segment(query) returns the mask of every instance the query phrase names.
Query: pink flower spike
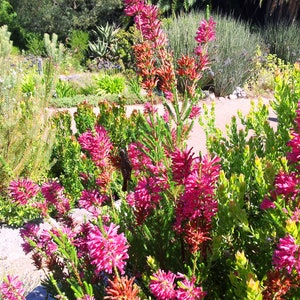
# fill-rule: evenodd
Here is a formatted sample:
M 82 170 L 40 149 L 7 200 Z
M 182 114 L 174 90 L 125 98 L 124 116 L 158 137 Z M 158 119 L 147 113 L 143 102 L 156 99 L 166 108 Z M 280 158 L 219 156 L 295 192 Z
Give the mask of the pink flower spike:
M 195 284 L 195 278 L 193 278 L 190 280 L 184 276 L 184 280 L 177 283 L 179 287 L 177 291 L 176 292 L 177 299 L 186 300 L 199 300 L 204 298 L 207 293 L 203 291 L 202 287 L 197 287 L 193 284 Z
M 18 276 L 12 276 L 8 275 L 0 285 L 0 295 L 3 299 L 12 300 L 25 300 L 25 290 L 22 282 L 18 280 Z
M 215 30 L 216 24 L 213 20 L 211 16 L 208 21 L 204 19 L 205 20 L 202 20 L 196 34 L 195 40 L 200 44 L 205 43 L 207 43 L 214 40 L 216 36 L 215 35 Z
M 122 275 L 125 271 L 126 260 L 130 257 L 127 252 L 128 248 L 127 240 L 124 233 L 118 234 L 117 232 L 119 227 L 112 223 L 108 226 L 103 225 L 103 233 L 99 228 L 95 226 L 91 229 L 87 240 L 87 244 L 92 264 L 95 265 L 97 274 L 104 271 L 110 274 L 114 272 L 115 266 L 119 270 Z
M 48 203 L 54 205 L 55 208 L 60 215 L 63 215 L 70 210 L 70 205 L 69 200 L 64 194 L 64 187 L 61 186 L 58 182 L 54 181 L 50 181 L 45 183 L 42 185 L 42 193 L 44 197 Z
M 110 152 L 113 147 L 107 132 L 103 126 L 96 125 L 93 131 L 89 130 L 81 135 L 78 139 L 79 144 L 81 145 L 82 149 L 87 151 L 90 155 L 92 160 L 96 166 L 103 168 L 108 165 L 108 159 Z
M 270 199 L 265 198 L 260 205 L 260 209 L 264 210 L 272 208 L 272 209 L 275 208 L 276 208 L 276 206 L 273 201 L 269 200 Z
M 21 179 L 19 179 L 11 182 L 8 188 L 9 192 L 10 195 L 15 203 L 23 205 L 26 205 L 30 199 L 36 196 L 39 191 L 39 186 L 30 180 L 25 178 Z
M 150 115 L 157 113 L 158 111 L 158 110 L 154 105 L 149 102 L 148 102 L 144 104 L 144 114 L 152 114 Z
M 191 110 L 191 112 L 189 118 L 190 119 L 195 119 L 200 115 L 201 111 L 201 107 L 200 107 L 196 105 L 194 105 Z
M 288 273 L 292 273 L 293 268 L 299 269 L 296 271 L 300 271 L 299 265 L 300 267 L 299 260 L 299 245 L 296 244 L 295 239 L 289 234 L 283 238 L 279 239 L 279 243 L 277 246 L 277 250 L 274 251 L 273 260 L 273 264 L 276 268 L 277 269 L 281 270 L 286 269 Z
M 175 286 L 174 282 L 176 278 L 176 275 L 170 271 L 166 272 L 160 269 L 156 272 L 156 273 L 151 276 L 151 279 L 149 287 L 151 292 L 156 298 L 158 300 L 167 300 L 176 299 L 176 295 Z

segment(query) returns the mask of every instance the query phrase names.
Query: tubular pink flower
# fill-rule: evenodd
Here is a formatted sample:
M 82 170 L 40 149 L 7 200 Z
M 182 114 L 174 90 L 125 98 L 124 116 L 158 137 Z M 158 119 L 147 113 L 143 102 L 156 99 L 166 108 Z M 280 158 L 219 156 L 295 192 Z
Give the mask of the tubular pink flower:
M 149 286 L 151 292 L 155 297 L 158 300 L 167 300 L 176 299 L 175 283 L 174 282 L 176 278 L 176 275 L 170 271 L 166 272 L 160 269 L 157 272 L 151 276 L 151 280 Z
M 260 209 L 264 210 L 272 208 L 272 209 L 277 207 L 276 206 L 274 203 L 274 202 L 269 199 L 265 198 L 261 203 L 260 205 Z
M 202 20 L 196 34 L 195 40 L 200 44 L 205 43 L 207 43 L 214 40 L 215 38 L 215 29 L 216 23 L 214 22 L 212 17 L 210 17 L 208 21 L 206 20 Z
M 148 114 L 152 115 L 158 112 L 158 108 L 154 106 L 154 105 L 149 102 L 148 102 L 144 104 L 144 114 Z
M 300 256 L 299 249 L 299 245 L 296 244 L 295 239 L 289 234 L 283 238 L 279 239 L 279 243 L 277 246 L 277 250 L 274 251 L 273 260 L 273 264 L 276 268 L 277 269 L 281 270 L 286 269 L 290 274 L 292 271 L 294 267 L 300 275 L 300 265 L 299 258 L 300 260 L 299 254 Z
M 64 189 L 58 182 L 54 181 L 49 181 L 51 182 L 44 183 L 42 186 L 41 190 L 44 197 L 48 203 L 52 204 L 60 215 L 64 215 L 66 213 L 70 210 L 70 206 L 69 199 L 65 197 L 64 193 Z
M 129 158 L 136 176 L 153 164 L 151 160 L 146 154 L 146 153 L 150 151 L 142 144 L 138 142 L 136 143 L 131 143 L 128 148 L 128 156 Z
M 30 180 L 25 178 L 21 179 L 19 179 L 11 182 L 8 188 L 10 197 L 12 197 L 13 201 L 18 204 L 25 205 L 27 204 L 30 199 L 36 196 L 39 191 L 39 186 Z
M 291 147 L 291 151 L 287 153 L 287 158 L 290 164 L 299 164 L 300 160 L 300 134 L 295 132 L 294 132 L 291 134 L 293 138 L 286 144 L 290 147 Z M 299 167 L 298 168 L 299 170 Z
M 203 291 L 202 287 L 196 287 L 195 284 L 195 278 L 193 278 L 190 280 L 184 275 L 183 274 L 184 280 L 181 281 L 177 283 L 179 287 L 176 291 L 176 295 L 177 299 L 184 300 L 199 300 L 204 298 L 207 293 Z
M 145 7 L 145 2 L 142 0 L 126 0 L 124 1 L 125 7 L 124 11 L 127 16 L 134 16 L 138 14 L 142 11 L 143 11 L 144 5 Z
M 283 195 L 287 197 L 290 197 L 292 200 L 298 195 L 299 191 L 298 187 L 299 183 L 299 179 L 296 173 L 295 172 L 287 173 L 281 172 L 276 176 L 275 183 L 276 193 L 279 195 Z
M 22 238 L 24 242 L 22 244 L 22 248 L 25 254 L 26 254 L 30 253 L 33 249 L 33 247 L 29 244 L 28 240 L 38 241 L 37 240 L 39 230 L 39 226 L 33 223 L 26 223 L 20 230 L 20 235 Z
M 197 56 L 198 60 L 197 65 L 197 71 L 200 72 L 206 69 L 208 69 L 207 68 L 209 64 L 209 58 L 207 53 L 203 48 L 201 45 L 197 47 L 196 47 L 194 52 Z
M 98 190 L 83 190 L 81 196 L 79 200 L 79 206 L 88 210 L 88 211 L 92 211 L 97 207 L 101 207 L 104 202 L 108 199 L 108 196 L 106 195 L 100 194 Z
M 181 195 L 176 207 L 176 218 L 174 228 L 177 232 L 183 234 L 190 247 L 193 251 L 199 247 L 199 244 L 209 239 L 209 232 L 211 228 L 212 219 L 216 215 L 218 208 L 218 204 L 215 195 L 215 188 L 219 175 L 220 169 L 219 158 L 215 158 L 209 161 L 205 156 L 202 161 L 194 164 L 192 170 L 185 180 L 185 190 L 182 195 Z
M 103 168 L 107 166 L 109 161 L 109 155 L 111 150 L 113 146 L 107 133 L 103 126 L 99 125 L 96 125 L 93 131 L 89 130 L 81 135 L 78 140 L 83 150 L 86 150 L 90 155 L 93 161 L 98 167 Z
M 12 276 L 8 275 L 0 285 L 0 297 L 2 294 L 1 298 L 9 300 L 25 300 L 25 290 L 22 282 L 18 280 L 18 276 Z
M 194 157 L 194 153 L 192 152 L 192 148 L 181 151 L 177 148 L 174 152 L 170 154 L 172 161 L 172 167 L 173 180 L 178 184 L 185 184 L 185 182 L 192 170 L 195 163 L 197 159 Z
M 103 225 L 103 233 L 99 228 L 95 226 L 89 232 L 87 244 L 92 264 L 95 265 L 97 274 L 103 271 L 112 274 L 116 266 L 122 275 L 125 271 L 126 260 L 129 258 L 127 251 L 129 246 L 128 246 L 126 238 L 123 233 L 119 234 L 117 232 L 119 227 L 112 223 L 109 226 Z
M 152 176 L 154 177 L 144 177 L 140 179 L 133 193 L 130 193 L 127 200 L 128 204 L 134 207 L 137 220 L 137 222 L 140 226 L 149 215 L 157 206 L 161 200 L 161 192 L 169 187 L 166 177 Z
M 195 119 L 200 115 L 201 111 L 201 107 L 200 107 L 196 105 L 195 104 L 192 108 L 191 112 L 189 116 L 190 119 Z

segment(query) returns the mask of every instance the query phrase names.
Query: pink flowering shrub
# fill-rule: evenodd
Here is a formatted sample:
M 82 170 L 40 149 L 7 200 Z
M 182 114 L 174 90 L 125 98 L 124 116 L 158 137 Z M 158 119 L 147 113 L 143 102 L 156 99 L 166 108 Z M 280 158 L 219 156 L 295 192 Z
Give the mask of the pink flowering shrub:
M 12 276 L 8 275 L 6 279 L 0 284 L 0 297 L 1 299 L 18 300 L 25 300 L 25 290 L 23 286 L 23 283 L 19 281 L 17 276 Z

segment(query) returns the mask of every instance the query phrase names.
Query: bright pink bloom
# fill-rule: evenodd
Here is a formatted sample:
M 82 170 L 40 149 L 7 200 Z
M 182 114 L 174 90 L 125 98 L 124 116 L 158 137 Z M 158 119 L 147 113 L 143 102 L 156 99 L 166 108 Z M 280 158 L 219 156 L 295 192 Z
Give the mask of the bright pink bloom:
M 149 102 L 148 102 L 144 104 L 144 114 L 149 114 L 153 115 L 158 112 L 158 108 L 154 106 L 154 105 Z
M 191 119 L 195 119 L 200 115 L 201 111 L 201 107 L 200 107 L 196 105 L 195 104 L 192 108 L 189 118 Z
M 192 252 L 197 251 L 201 243 L 209 240 L 209 234 L 211 227 L 213 217 L 216 215 L 218 208 L 218 203 L 215 194 L 215 189 L 220 170 L 219 158 L 215 158 L 209 161 L 205 156 L 201 162 L 195 163 L 190 173 L 185 180 L 185 190 L 182 195 L 181 195 L 176 207 L 176 218 L 174 228 L 177 232 L 183 234 L 185 239 L 189 246 Z
M 197 67 L 198 72 L 200 72 L 206 69 L 208 69 L 207 68 L 209 64 L 209 58 L 207 52 L 203 49 L 204 48 L 200 45 L 195 48 L 195 51 L 194 51 L 198 58 Z
M 192 151 L 192 147 L 188 150 L 180 151 L 179 149 L 175 149 L 175 151 L 170 155 L 172 160 L 172 168 L 173 180 L 178 184 L 184 184 L 189 175 L 193 169 L 194 165 L 197 161 L 198 160 L 194 157 L 194 153 Z
M 293 212 L 292 217 L 291 215 L 291 220 L 296 222 L 299 223 L 300 221 L 300 209 L 296 207 L 294 211 Z
M 276 206 L 273 201 L 270 200 L 266 198 L 261 202 L 260 207 L 260 209 L 264 210 L 272 208 L 272 209 L 275 208 L 276 208 Z
M 22 282 L 18 280 L 18 276 L 12 276 L 8 275 L 0 285 L 0 296 L 2 296 L 3 300 L 25 300 L 25 290 Z
M 26 205 L 30 199 L 36 196 L 39 191 L 39 186 L 31 181 L 31 180 L 24 178 L 23 179 L 19 179 L 11 182 L 8 188 L 9 192 L 9 195 L 12 197 L 13 201 L 17 203 L 17 204 Z
M 54 205 L 55 208 L 59 214 L 59 215 L 63 215 L 69 211 L 70 210 L 70 206 L 69 199 L 65 197 L 64 192 L 64 187 L 61 186 L 58 182 L 54 181 L 50 181 L 43 184 L 41 189 L 44 197 L 48 203 Z
M 151 292 L 155 297 L 158 300 L 167 300 L 176 299 L 175 283 L 174 282 L 176 278 L 176 275 L 170 271 L 166 272 L 160 269 L 157 272 L 151 276 L 151 279 L 149 287 Z
M 109 161 L 109 156 L 110 152 L 113 147 L 107 132 L 104 127 L 100 125 L 96 125 L 93 131 L 89 130 L 81 135 L 78 140 L 83 150 L 86 150 L 90 155 L 93 161 L 98 167 L 103 168 L 107 166 Z
M 184 275 L 183 274 L 184 280 L 180 281 L 177 283 L 179 287 L 176 292 L 177 299 L 184 300 L 199 300 L 204 298 L 207 293 L 203 291 L 202 287 L 196 287 L 195 284 L 195 278 L 193 278 L 190 280 Z
M 164 91 L 164 95 L 167 100 L 172 101 L 173 101 L 174 97 L 173 93 L 170 91 Z
M 170 115 L 168 111 L 169 110 L 165 110 L 163 116 L 162 117 L 163 119 L 167 124 L 170 120 Z
M 29 244 L 28 240 L 38 241 L 37 240 L 39 230 L 39 226 L 37 224 L 31 223 L 26 223 L 20 230 L 20 235 L 23 239 L 22 247 L 25 254 L 27 254 L 31 252 L 34 248 L 34 247 Z
M 196 34 L 195 40 L 200 44 L 205 43 L 207 43 L 214 40 L 215 38 L 215 28 L 216 24 L 213 20 L 211 16 L 210 19 L 208 21 L 204 19 L 205 20 L 202 20 Z
M 99 207 L 101 207 L 104 202 L 108 200 L 108 196 L 107 195 L 99 194 L 101 193 L 97 190 L 83 190 L 81 196 L 79 200 L 79 207 L 83 208 L 89 211 L 90 212 L 98 214 L 99 212 L 97 213 Z
M 142 0 L 124 0 L 125 7 L 124 11 L 127 16 L 134 16 L 140 13 L 143 9 L 145 5 L 144 1 Z
M 286 144 L 290 147 L 291 147 L 291 151 L 287 153 L 287 158 L 290 164 L 299 164 L 300 160 L 300 134 L 295 132 L 294 132 L 291 134 L 293 138 Z
M 88 295 L 84 295 L 83 297 L 78 299 L 79 300 L 94 300 L 96 299 L 92 296 Z
M 299 179 L 296 173 L 293 172 L 289 173 L 280 172 L 276 177 L 275 182 L 276 194 L 281 195 L 283 195 L 287 197 L 290 197 L 292 200 L 298 195 L 299 191 L 298 187 L 299 183 Z
M 104 271 L 111 275 L 114 271 L 115 266 L 119 270 L 121 274 L 124 274 L 125 270 L 126 261 L 129 257 L 127 252 L 128 248 L 127 240 L 124 233 L 118 234 L 118 230 L 119 226 L 114 225 L 112 222 L 109 226 L 103 225 L 102 232 L 98 227 L 94 226 L 89 232 L 87 244 L 92 264 L 95 265 L 97 274 Z
M 296 244 L 295 239 L 289 234 L 283 238 L 280 239 L 277 248 L 274 252 L 273 259 L 273 264 L 278 270 L 286 269 L 290 274 L 294 268 L 295 268 L 299 275 L 300 273 L 300 260 L 299 245 Z
M 152 177 L 144 177 L 140 179 L 133 193 L 130 193 L 127 200 L 130 205 L 134 208 L 137 219 L 137 224 L 142 224 L 148 216 L 158 205 L 162 198 L 161 193 L 169 187 L 166 176 L 154 176 Z
M 153 165 L 152 160 L 148 157 L 146 153 L 150 152 L 149 151 L 144 145 L 138 142 L 136 143 L 131 143 L 128 148 L 128 156 L 132 165 L 132 168 L 135 173 L 136 177 L 137 176 L 143 171 L 148 169 L 150 165 Z

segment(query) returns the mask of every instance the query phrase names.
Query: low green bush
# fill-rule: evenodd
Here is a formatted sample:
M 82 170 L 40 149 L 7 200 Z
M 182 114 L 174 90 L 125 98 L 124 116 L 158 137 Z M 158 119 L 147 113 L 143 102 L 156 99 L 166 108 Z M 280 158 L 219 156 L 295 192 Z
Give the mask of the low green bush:
M 101 74 L 96 77 L 95 78 L 95 82 L 98 88 L 96 92 L 100 95 L 107 94 L 120 94 L 124 91 L 126 79 L 123 75 L 119 74 L 113 75 Z

